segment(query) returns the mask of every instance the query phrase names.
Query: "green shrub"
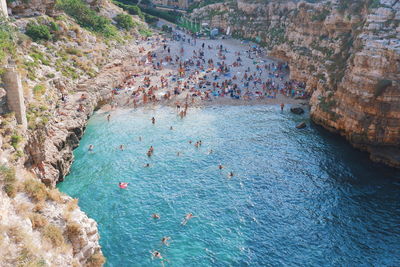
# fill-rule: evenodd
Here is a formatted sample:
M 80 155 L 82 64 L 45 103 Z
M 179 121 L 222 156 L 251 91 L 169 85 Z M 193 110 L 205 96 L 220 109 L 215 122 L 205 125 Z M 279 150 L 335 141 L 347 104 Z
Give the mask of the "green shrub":
M 16 195 L 17 190 L 15 184 L 5 184 L 4 186 L 4 190 L 9 197 L 14 198 Z
M 63 10 L 70 16 L 75 19 L 78 24 L 83 27 L 95 32 L 101 33 L 103 35 L 108 38 L 117 36 L 116 28 L 112 25 L 111 26 L 111 21 L 107 18 L 98 14 L 97 12 L 93 10 L 85 3 L 81 0 L 57 0 L 57 7 Z
M 13 149 L 17 149 L 18 145 L 22 140 L 22 137 L 18 135 L 12 135 L 11 138 L 11 145 L 15 148 Z
M 320 12 L 318 12 L 311 17 L 312 21 L 324 21 L 329 14 L 330 13 L 329 10 L 325 9 L 324 9 Z
M 162 31 L 169 33 L 172 32 L 172 28 L 167 25 L 163 24 L 165 25 L 162 25 Z
M 69 47 L 65 49 L 65 52 L 69 54 L 79 56 L 79 57 L 83 56 L 83 54 L 81 50 L 74 48 Z
M 16 169 L 8 167 L 4 165 L 0 165 L 0 176 L 5 183 L 12 183 L 16 181 L 16 177 L 15 170 Z
M 26 193 L 33 199 L 37 201 L 42 201 L 46 200 L 47 196 L 47 192 L 46 188 L 44 184 L 38 180 L 32 179 L 27 179 L 23 184 L 23 188 Z
M 122 14 L 123 13 L 119 14 L 115 17 L 114 16 L 114 21 L 116 21 L 118 27 L 124 29 L 129 30 L 133 28 L 135 24 L 131 16 L 130 15 Z
M 0 176 L 4 183 L 4 190 L 8 196 L 12 198 L 15 197 L 17 191 L 16 184 L 16 179 L 15 170 L 14 168 L 10 168 L 4 165 L 0 165 Z
M 82 227 L 78 224 L 74 222 L 69 222 L 67 225 L 65 233 L 68 238 L 71 242 L 75 239 L 79 237 L 81 234 L 81 229 Z
M 87 263 L 87 267 L 99 267 L 103 266 L 106 260 L 104 256 L 99 252 L 98 252 L 94 254 L 88 259 Z
M 190 13 L 195 9 L 199 8 L 212 4 L 216 3 L 223 2 L 222 0 L 206 0 L 202 1 L 197 1 L 190 4 L 188 8 L 188 12 Z
M 141 10 L 137 5 L 133 5 L 122 3 L 116 0 L 113 0 L 113 3 L 118 6 L 125 10 L 126 11 L 130 14 L 133 15 L 138 15 L 141 19 L 145 19 L 145 16 Z
M 49 60 L 45 58 L 44 54 L 43 54 L 39 52 L 34 52 L 36 53 L 30 53 L 30 56 L 34 59 L 34 63 L 36 63 L 35 66 L 36 64 L 35 68 L 38 64 L 39 59 L 43 65 L 45 65 L 49 66 L 50 65 L 50 61 Z
M 174 11 L 168 11 L 160 10 L 153 8 L 142 8 L 142 11 L 151 15 L 164 19 L 173 23 L 178 23 L 180 19 L 181 15 L 182 17 L 181 13 Z
M 146 13 L 144 13 L 145 22 L 149 24 L 153 24 L 158 22 L 159 19 L 157 17 L 150 15 Z
M 142 28 L 138 30 L 141 35 L 147 37 L 153 36 L 152 35 L 152 31 L 150 29 Z
M 33 22 L 29 22 L 26 28 L 26 32 L 25 32 L 28 36 L 32 38 L 33 41 L 48 40 L 49 40 L 52 38 L 52 34 L 51 34 L 48 26 L 46 25 L 39 25 Z
M 3 62 L 7 56 L 16 54 L 15 53 L 15 44 L 13 40 L 13 37 L 14 29 L 11 28 L 10 25 L 1 18 L 0 19 L 0 63 L 4 63 Z
M 56 226 L 52 224 L 47 224 L 43 229 L 43 233 L 42 231 L 43 236 L 49 240 L 55 247 L 57 247 L 61 246 L 64 242 L 64 238 L 60 229 Z
M 46 218 L 42 215 L 38 213 L 31 213 L 29 216 L 30 221 L 31 219 L 32 227 L 33 229 L 42 228 L 47 225 L 48 222 Z
M 37 84 L 37 85 L 33 87 L 33 93 L 36 99 L 39 99 L 46 91 L 46 87 L 42 84 Z

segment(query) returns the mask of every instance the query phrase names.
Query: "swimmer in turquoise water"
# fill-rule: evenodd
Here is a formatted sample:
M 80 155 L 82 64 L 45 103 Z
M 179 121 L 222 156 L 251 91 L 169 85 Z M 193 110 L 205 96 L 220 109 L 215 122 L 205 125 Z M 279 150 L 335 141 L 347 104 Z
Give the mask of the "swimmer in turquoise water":
M 88 151 L 92 152 L 90 151 L 93 151 L 94 147 L 94 145 L 90 144 L 88 150 Z
M 151 121 L 152 119 L 152 124 L 155 124 L 155 118 L 153 116 L 152 118 Z
M 124 150 L 124 146 L 121 144 L 119 147 L 119 148 L 122 152 Z
M 213 150 L 211 148 L 208 153 L 208 154 L 212 154 L 213 152 Z
M 139 137 L 139 141 L 142 141 L 142 137 L 140 135 Z
M 156 213 L 153 213 L 152 216 L 153 219 L 160 219 L 160 215 Z
M 222 170 L 224 168 L 222 164 L 218 164 L 220 165 L 218 166 L 219 170 Z
M 151 253 L 153 258 L 163 259 L 162 258 L 162 256 L 160 252 L 156 251 L 150 251 L 150 253 Z
M 111 116 L 109 113 L 107 116 L 107 120 L 109 123 Z
M 151 164 L 147 163 L 143 166 L 146 167 L 150 167 L 150 165 Z
M 154 151 L 154 150 L 153 146 L 151 146 L 148 151 L 147 154 L 148 157 L 151 157 Z
M 173 128 L 174 127 L 170 126 L 170 130 L 173 130 Z
M 192 215 L 194 214 L 190 213 L 189 213 L 185 215 L 184 219 L 181 224 L 182 225 L 186 225 L 187 222 L 191 219 L 197 217 Z
M 167 237 L 163 237 L 161 240 L 162 244 L 167 245 L 165 246 L 169 246 L 169 242 L 168 241 L 172 238 L 165 236 Z
M 228 178 L 232 178 L 234 175 L 234 173 L 233 172 L 229 172 L 228 177 Z
M 119 187 L 122 189 L 126 189 L 129 183 L 123 182 L 119 182 Z

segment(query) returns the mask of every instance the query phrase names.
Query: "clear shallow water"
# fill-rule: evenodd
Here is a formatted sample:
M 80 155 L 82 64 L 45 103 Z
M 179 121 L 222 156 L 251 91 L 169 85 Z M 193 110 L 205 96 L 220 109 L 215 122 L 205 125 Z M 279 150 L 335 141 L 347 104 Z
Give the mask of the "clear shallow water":
M 180 120 L 170 108 L 128 110 L 113 112 L 111 122 L 106 121 L 106 114 L 96 114 L 91 119 L 80 146 L 75 151 L 75 160 L 69 176 L 59 186 L 60 190 L 80 200 L 79 205 L 87 214 L 98 222 L 103 250 L 108 260 L 106 266 L 161 266 L 160 260 L 151 260 L 150 250 L 158 250 L 167 260 L 164 266 L 400 266 L 400 172 L 371 163 L 366 155 L 350 147 L 345 141 L 314 126 L 299 131 L 293 126 L 307 118 L 282 112 L 276 106 L 232 106 L 190 110 L 185 120 Z M 196 216 L 184 226 L 180 224 L 185 214 L 191 212 Z M 161 246 L 162 236 L 170 236 L 172 241 L 169 247 Z M 152 144 L 156 150 L 154 156 L 149 160 L 145 153 Z M 197 150 L 189 141 L 203 140 L 203 146 Z M 118 181 L 130 182 L 128 189 L 118 189 Z M 151 213 L 160 213 L 161 220 L 151 220 Z M 95 145 L 94 153 L 86 152 L 90 143 Z M 229 180 L 226 175 L 231 170 L 237 175 Z M 216 167 L 220 162 L 226 167 L 221 171 Z M 157 117 L 156 125 L 151 124 L 151 116 Z M 120 143 L 127 148 L 123 151 L 117 150 Z M 151 168 L 143 168 L 144 163 L 151 163 Z M 213 149 L 214 153 L 208 156 L 208 149 Z M 179 151 L 183 154 L 179 158 L 175 153 Z

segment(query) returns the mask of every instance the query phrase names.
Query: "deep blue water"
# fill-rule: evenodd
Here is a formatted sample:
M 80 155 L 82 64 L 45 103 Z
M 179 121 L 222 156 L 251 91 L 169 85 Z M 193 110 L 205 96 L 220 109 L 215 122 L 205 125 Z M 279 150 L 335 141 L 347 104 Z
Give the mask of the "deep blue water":
M 367 155 L 354 149 L 343 140 L 313 125 L 301 130 L 294 129 L 295 124 L 309 117 L 294 115 L 287 111 L 281 113 L 278 106 L 227 106 L 190 110 L 187 118 L 180 120 L 172 108 L 164 108 L 116 111 L 112 113 L 111 122 L 107 122 L 105 114 L 96 114 L 91 118 L 80 146 L 74 152 L 76 158 L 69 176 L 59 186 L 60 190 L 79 199 L 80 208 L 99 223 L 103 251 L 108 260 L 106 266 L 161 266 L 160 260 L 152 260 L 150 251 L 158 249 L 166 260 L 164 266 L 400 266 L 400 172 L 371 162 Z M 196 217 L 183 226 L 181 222 L 185 214 L 191 211 Z M 154 145 L 155 153 L 150 160 L 145 154 L 150 145 Z M 161 246 L 162 236 L 171 236 L 170 246 Z M 117 185 L 119 181 L 131 183 L 126 190 L 120 189 Z M 202 140 L 203 144 L 198 150 L 189 141 Z M 151 213 L 159 213 L 161 217 L 158 221 L 151 218 Z M 94 153 L 88 153 L 89 143 L 95 145 Z M 227 178 L 229 170 L 236 174 L 231 180 Z M 150 123 L 152 115 L 157 119 L 155 126 Z M 121 143 L 125 146 L 124 152 L 117 149 Z M 219 162 L 226 167 L 221 171 L 217 167 Z M 151 168 L 143 168 L 144 163 L 151 163 Z M 211 148 L 215 153 L 207 154 Z

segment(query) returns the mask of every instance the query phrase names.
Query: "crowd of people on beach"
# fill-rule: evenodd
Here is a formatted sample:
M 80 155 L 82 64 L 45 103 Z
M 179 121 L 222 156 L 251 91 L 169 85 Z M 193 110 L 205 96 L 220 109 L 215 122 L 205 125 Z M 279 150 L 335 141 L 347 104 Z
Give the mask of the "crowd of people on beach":
M 165 102 L 170 103 L 175 99 L 190 105 L 227 99 L 250 101 L 251 100 L 276 99 L 278 95 L 301 99 L 309 97 L 305 89 L 305 84 L 288 79 L 288 63 L 276 62 L 264 58 L 260 47 L 253 45 L 243 45 L 243 51 L 233 49 L 223 43 L 209 43 L 205 40 L 198 40 L 194 37 L 181 32 L 175 32 L 172 39 L 165 37 L 155 37 L 151 39 L 145 39 L 144 43 L 151 44 L 151 48 L 139 47 L 139 51 L 142 56 L 134 59 L 132 63 L 136 70 L 129 73 L 124 81 L 112 90 L 111 97 L 113 106 L 136 107 L 141 104 Z M 124 98 L 123 102 L 118 100 Z

